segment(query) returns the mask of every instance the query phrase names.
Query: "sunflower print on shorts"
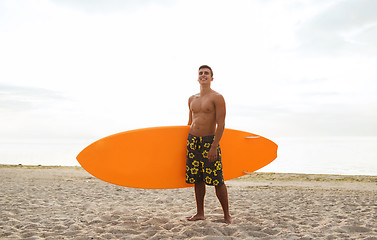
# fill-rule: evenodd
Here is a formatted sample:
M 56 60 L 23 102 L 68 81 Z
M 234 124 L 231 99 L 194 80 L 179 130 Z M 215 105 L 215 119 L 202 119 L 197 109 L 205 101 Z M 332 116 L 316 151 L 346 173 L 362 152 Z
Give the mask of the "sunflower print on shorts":
M 208 153 L 214 140 L 214 136 L 209 136 L 199 137 L 189 134 L 187 141 L 187 149 L 186 172 L 186 183 L 192 184 L 202 182 L 204 182 L 208 185 L 219 186 L 224 183 L 222 166 L 221 157 L 221 151 L 219 146 L 217 149 L 217 160 L 213 162 L 209 162 L 208 157 Z

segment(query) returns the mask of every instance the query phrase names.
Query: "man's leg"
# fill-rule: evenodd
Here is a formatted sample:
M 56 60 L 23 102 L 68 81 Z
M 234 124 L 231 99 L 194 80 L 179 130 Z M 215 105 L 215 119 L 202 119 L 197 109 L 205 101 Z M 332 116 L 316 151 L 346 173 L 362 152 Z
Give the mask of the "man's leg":
M 204 201 L 206 189 L 205 183 L 203 182 L 199 182 L 201 183 L 195 183 L 195 194 L 197 209 L 197 214 L 192 217 L 188 219 L 190 221 L 203 220 L 205 220 L 204 211 Z
M 223 210 L 224 214 L 224 221 L 229 224 L 233 222 L 232 221 L 229 211 L 228 195 L 226 185 L 224 184 L 215 187 L 216 191 L 216 195 L 219 200 Z

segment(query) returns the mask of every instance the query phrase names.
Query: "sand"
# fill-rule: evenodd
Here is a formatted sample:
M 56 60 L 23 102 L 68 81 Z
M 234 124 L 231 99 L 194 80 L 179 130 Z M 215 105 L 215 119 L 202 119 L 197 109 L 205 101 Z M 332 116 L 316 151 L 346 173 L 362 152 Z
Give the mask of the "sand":
M 190 222 L 185 219 L 195 213 L 195 204 L 193 188 L 162 190 L 150 190 L 126 188 L 104 182 L 93 177 L 79 167 L 47 167 L 1 166 L 0 171 L 1 186 L 0 191 L 0 239 L 360 239 L 377 240 L 377 177 L 258 173 L 227 182 L 230 204 L 230 209 L 235 224 L 228 225 L 221 222 L 223 218 L 220 206 L 215 196 L 213 187 L 207 187 L 206 204 L 206 214 L 208 218 L 204 221 Z

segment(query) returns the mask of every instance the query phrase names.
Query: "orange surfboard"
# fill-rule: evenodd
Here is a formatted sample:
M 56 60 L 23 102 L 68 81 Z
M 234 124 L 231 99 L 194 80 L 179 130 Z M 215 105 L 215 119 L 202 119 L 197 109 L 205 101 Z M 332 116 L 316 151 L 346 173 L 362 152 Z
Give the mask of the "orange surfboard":
M 187 138 L 189 130 L 189 126 L 172 126 L 168 127 L 161 127 L 147 128 L 128 131 L 108 136 L 93 143 L 80 152 L 77 159 L 81 166 L 92 175 L 104 181 L 121 186 L 136 188 L 153 189 L 166 189 L 190 187 L 194 185 L 185 183 L 186 155 Z M 236 178 L 259 169 L 265 166 L 274 160 L 277 156 L 277 150 L 278 146 L 273 142 L 263 137 L 247 132 L 229 129 L 225 129 L 220 144 L 222 157 L 224 180 Z

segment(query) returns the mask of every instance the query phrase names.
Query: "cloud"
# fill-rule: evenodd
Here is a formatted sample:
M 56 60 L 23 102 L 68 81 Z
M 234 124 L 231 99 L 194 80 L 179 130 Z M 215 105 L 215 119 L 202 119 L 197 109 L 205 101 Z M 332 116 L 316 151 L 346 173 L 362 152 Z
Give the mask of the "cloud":
M 151 5 L 171 5 L 178 1 L 170 0 L 140 0 L 136 1 L 130 0 L 108 0 L 110 1 L 102 0 L 52 0 L 51 2 L 59 6 L 74 9 L 90 14 L 109 14 L 122 11 L 131 12 L 135 12 L 140 10 Z
M 336 55 L 344 53 L 352 53 L 377 54 L 377 46 L 373 43 L 377 42 L 377 14 L 374 13 L 377 8 L 377 1 L 373 0 L 346 0 L 337 2 L 339 4 L 332 5 L 325 10 L 303 23 L 298 31 L 298 37 L 301 43 L 301 46 L 305 53 L 316 54 L 314 53 L 325 54 L 332 54 Z
M 61 94 L 55 91 L 40 88 L 32 87 L 25 87 L 10 85 L 0 84 L 0 110 L 10 112 L 30 110 L 48 106 L 57 101 L 66 100 Z
M 343 0 L 295 0 L 285 4 L 281 1 L 237 1 L 231 5 L 225 1 L 179 1 L 165 0 L 123 1 L 119 0 L 99 1 L 52 0 L 35 2 L 25 1 L 21 4 L 10 1 L 0 1 L 0 12 L 1 28 L 9 30 L 0 41 L 2 48 L 0 62 L 4 66 L 0 76 L 4 85 L 0 85 L 0 112 L 9 119 L 4 126 L 18 122 L 13 131 L 22 133 L 34 129 L 36 136 L 42 132 L 58 134 L 86 133 L 102 135 L 120 130 L 147 126 L 186 123 L 187 111 L 187 97 L 198 90 L 195 69 L 202 63 L 211 65 L 215 72 L 214 88 L 226 96 L 229 113 L 227 122 L 236 128 L 259 132 L 263 135 L 316 134 L 323 132 L 327 135 L 370 133 L 366 128 L 375 126 L 370 109 L 376 110 L 376 98 L 374 66 L 369 54 L 376 52 L 377 29 L 375 25 L 376 19 L 372 10 L 376 8 L 376 2 L 364 0 L 355 1 Z M 352 52 L 367 54 L 356 58 L 343 55 Z M 320 52 L 321 57 L 301 56 Z M 13 132 L 6 127 L 5 131 L 12 136 Z M 332 58 L 329 54 L 344 54 Z M 349 104 L 359 104 L 349 109 Z M 356 127 L 348 129 L 351 124 Z
M 351 101 L 345 102 L 341 100 L 346 96 L 337 93 L 316 91 L 313 90 L 309 96 L 300 96 L 301 102 L 291 102 L 291 103 L 283 101 L 274 105 L 259 102 L 255 105 L 229 104 L 227 118 L 232 128 L 241 128 L 252 132 L 261 133 L 272 136 L 369 136 L 373 136 L 377 135 L 377 126 L 375 123 L 377 120 L 377 101 L 362 105 L 357 102 L 353 103 Z M 354 99 L 349 94 L 348 99 Z

